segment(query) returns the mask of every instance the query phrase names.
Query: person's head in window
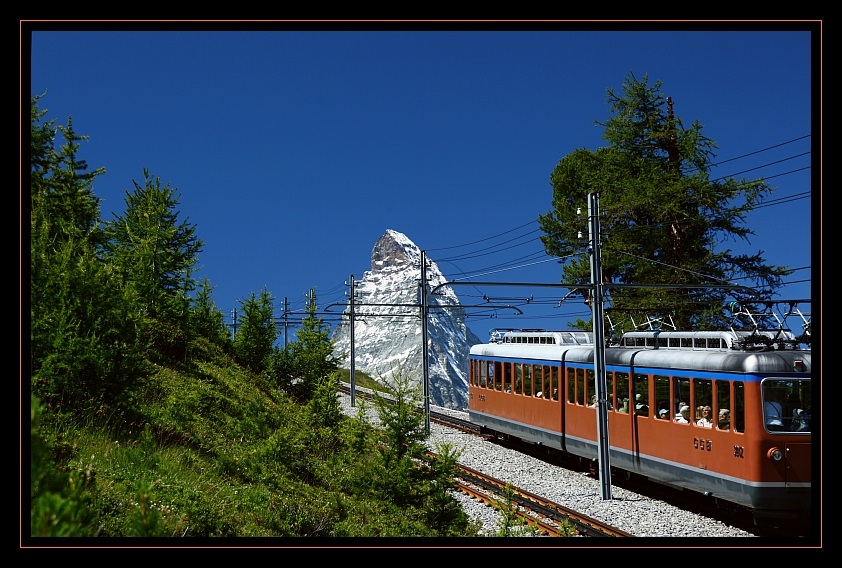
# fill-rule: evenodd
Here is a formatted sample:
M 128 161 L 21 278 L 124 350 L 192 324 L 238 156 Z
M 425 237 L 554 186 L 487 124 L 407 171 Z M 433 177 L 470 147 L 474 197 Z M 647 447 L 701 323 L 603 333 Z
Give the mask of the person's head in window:
M 702 426 L 711 427 L 713 423 L 711 414 L 712 410 L 710 406 L 704 405 L 700 405 L 697 409 L 697 417 L 696 424 Z
M 729 429 L 730 425 L 730 410 L 726 409 L 720 409 L 718 416 L 718 429 Z

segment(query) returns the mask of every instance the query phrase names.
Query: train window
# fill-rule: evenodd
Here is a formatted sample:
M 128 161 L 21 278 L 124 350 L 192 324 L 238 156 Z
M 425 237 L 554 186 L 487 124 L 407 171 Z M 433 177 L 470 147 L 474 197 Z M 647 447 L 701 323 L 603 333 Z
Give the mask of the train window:
M 695 423 L 700 426 L 711 427 L 713 422 L 713 388 L 711 380 L 703 379 L 697 379 L 693 381 L 695 412 Z
M 618 408 L 617 402 L 617 398 L 614 389 L 614 375 L 610 372 L 606 372 L 606 378 L 607 390 L 609 401 L 609 410 L 614 410 Z
M 671 420 L 673 414 L 670 409 L 670 376 L 654 375 L 654 381 L 656 408 L 654 416 L 659 419 Z
M 649 416 L 649 379 L 648 375 L 636 373 L 633 378 L 634 383 L 633 387 L 635 403 L 635 413 L 644 416 Z
M 546 365 L 542 366 L 541 394 L 545 399 L 549 399 L 552 387 L 551 384 L 551 374 L 553 367 Z
M 797 432 L 810 432 L 810 420 L 812 396 L 811 395 L 811 383 L 809 379 L 799 379 L 791 381 L 791 388 L 784 406 L 785 415 L 789 421 L 790 431 Z
M 786 380 L 765 380 L 762 384 L 763 408 L 764 422 L 768 431 L 780 431 L 785 430 L 783 406 L 787 396 Z
M 533 373 L 533 369 L 532 365 L 526 364 L 523 367 L 523 394 L 527 396 L 531 396 L 533 392 L 532 389 Z
M 523 394 L 523 365 L 520 363 L 515 363 L 515 381 L 511 391 L 509 392 L 514 392 L 518 394 Z
M 585 381 L 585 389 L 577 395 L 576 400 L 579 404 L 589 404 L 592 396 L 596 395 L 596 386 L 593 369 L 584 369 Z
M 731 411 L 730 402 L 731 398 L 730 389 L 730 381 L 719 380 L 714 382 L 716 397 L 716 405 L 714 408 L 714 419 L 717 429 L 724 430 L 729 430 L 731 426 Z
M 733 400 L 732 419 L 732 428 L 734 432 L 745 432 L 745 384 L 741 381 L 735 381 L 733 384 L 732 396 Z
M 560 368 L 555 366 L 550 367 L 551 386 L 551 390 L 548 392 L 551 392 L 552 400 L 558 400 L 559 376 Z
M 502 378 L 501 389 L 506 392 L 511 392 L 512 386 L 512 363 L 505 362 L 502 366 L 502 372 L 503 370 Z
M 762 396 L 763 394 L 764 421 L 768 430 L 773 431 L 802 432 L 810 432 L 811 392 L 809 379 L 768 379 L 763 381 Z
M 811 390 L 811 383 L 810 379 L 798 379 L 791 381 L 792 385 L 785 408 L 791 418 L 790 430 L 796 432 L 811 432 L 811 426 L 812 399 Z
M 575 369 L 571 367 L 567 367 L 567 401 L 571 404 L 575 403 Z
M 673 408 L 674 406 L 673 416 L 676 421 L 681 421 L 680 412 L 682 406 L 689 406 L 690 396 L 690 379 L 681 377 L 673 377 Z
M 618 412 L 628 412 L 629 402 L 629 377 L 628 373 L 622 372 L 615 372 L 616 390 L 619 404 L 618 407 Z

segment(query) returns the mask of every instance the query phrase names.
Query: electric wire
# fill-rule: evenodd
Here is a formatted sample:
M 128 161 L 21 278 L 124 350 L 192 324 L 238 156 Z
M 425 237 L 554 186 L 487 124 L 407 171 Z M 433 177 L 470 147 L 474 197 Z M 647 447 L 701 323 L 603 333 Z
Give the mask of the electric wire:
M 538 223 L 536 219 L 484 238 L 460 244 L 428 249 L 427 253 L 461 249 L 484 243 L 493 243 L 464 253 L 436 259 L 436 264 L 449 264 L 457 268 L 458 277 L 452 281 L 462 281 L 474 278 L 517 270 L 550 262 L 563 262 L 559 258 L 547 255 L 539 235 L 532 237 L 540 232 L 540 228 L 529 228 Z M 536 243 L 540 249 L 517 258 L 466 270 L 459 268 L 455 261 L 462 263 L 513 250 Z M 709 164 L 710 169 L 792 144 L 811 137 L 809 134 L 758 150 Z M 810 155 L 809 151 L 796 154 L 716 178 L 711 181 L 720 181 Z M 794 194 L 780 197 L 754 205 L 753 209 L 757 209 L 785 204 L 811 198 L 811 191 L 805 191 Z M 762 178 L 766 180 L 810 169 L 811 165 Z M 529 303 L 540 304 L 551 302 L 558 302 L 557 298 L 544 297 Z M 529 317 L 518 316 L 518 319 L 540 319 L 558 316 L 546 315 Z M 327 290 L 325 294 L 331 294 L 345 287 L 339 286 Z M 466 317 L 484 319 L 480 313 L 466 314 Z M 781 283 L 786 284 L 809 282 L 809 279 Z M 642 230 L 648 227 L 637 226 L 625 230 Z M 323 293 L 318 299 L 321 305 L 325 305 Z M 477 288 L 478 297 L 488 297 Z M 809 265 L 792 270 L 809 270 Z M 493 319 L 496 315 L 492 313 L 487 319 Z M 709 278 L 713 278 L 708 275 L 697 274 Z M 510 235 L 529 229 L 514 236 Z M 502 243 L 497 241 L 506 238 Z M 713 279 L 720 281 L 727 281 L 722 279 Z M 586 315 L 590 312 L 581 312 Z

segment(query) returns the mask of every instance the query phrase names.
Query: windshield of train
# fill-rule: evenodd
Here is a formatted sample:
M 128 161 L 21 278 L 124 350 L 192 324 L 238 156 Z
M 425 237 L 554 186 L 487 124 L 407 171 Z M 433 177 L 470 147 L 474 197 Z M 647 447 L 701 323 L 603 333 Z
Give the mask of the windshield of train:
M 811 406 L 811 387 L 810 379 L 765 379 L 762 384 L 763 406 L 764 419 L 767 430 L 782 432 L 810 432 Z

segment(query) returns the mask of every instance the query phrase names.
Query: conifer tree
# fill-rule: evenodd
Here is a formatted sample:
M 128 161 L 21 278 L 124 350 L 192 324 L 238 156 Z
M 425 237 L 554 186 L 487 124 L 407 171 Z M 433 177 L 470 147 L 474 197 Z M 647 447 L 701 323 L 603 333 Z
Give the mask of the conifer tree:
M 311 291 L 306 310 L 307 314 L 302 321 L 301 327 L 296 331 L 296 340 L 285 347 L 274 352 L 272 357 L 271 374 L 276 384 L 291 396 L 301 401 L 309 401 L 314 395 L 320 383 L 339 369 L 341 358 L 333 355 L 334 343 L 330 336 L 330 328 L 317 314 L 317 303 L 315 291 Z
M 647 75 L 640 80 L 630 73 L 624 81 L 622 94 L 607 90 L 612 117 L 596 124 L 603 127 L 607 146 L 596 150 L 578 149 L 562 158 L 549 178 L 553 187 L 552 210 L 538 217 L 547 253 L 566 259 L 560 282 L 571 284 L 590 284 L 590 258 L 578 233 L 587 233 L 588 220 L 577 214 L 577 210 L 587 211 L 588 193 L 598 193 L 602 272 L 604 283 L 644 285 L 674 285 L 670 287 L 613 289 L 607 285 L 606 303 L 610 309 L 647 311 L 671 314 L 677 327 L 702 329 L 721 326 L 728 297 L 740 301 L 769 298 L 791 269 L 766 264 L 761 253 L 740 255 L 719 246 L 729 240 L 748 240 L 753 232 L 743 225 L 747 216 L 773 189 L 762 180 L 709 178 L 716 144 L 702 134 L 702 126 L 697 120 L 687 129 L 673 111 L 676 102 L 662 94 L 660 80 L 650 86 Z M 742 285 L 754 290 L 708 288 L 712 286 Z M 589 330 L 590 325 L 580 321 L 579 326 Z
M 195 297 L 191 303 L 190 315 L 191 323 L 191 335 L 205 337 L 213 343 L 225 347 L 230 346 L 230 338 L 224 320 L 224 316 L 212 299 L 212 288 L 208 278 L 204 277 L 201 281 Z
M 94 180 L 106 170 L 101 167 L 89 172 L 87 163 L 77 156 L 82 141 L 88 141 L 90 137 L 78 135 L 72 125 L 72 118 L 68 118 L 66 125 L 56 125 L 55 118 L 41 122 L 47 111 L 39 109 L 38 102 L 42 97 L 38 96 L 31 99 L 31 171 L 30 178 L 33 221 L 40 230 L 46 230 L 49 242 L 54 246 L 60 241 L 75 237 L 87 239 L 94 245 L 101 244 L 99 199 L 95 195 L 92 188 Z M 60 133 L 64 141 L 56 151 L 58 141 L 56 136 Z
M 133 292 L 136 309 L 144 317 L 146 335 L 155 354 L 175 358 L 185 355 L 188 338 L 189 294 L 197 286 L 192 273 L 204 243 L 196 236 L 196 227 L 186 220 L 179 223 L 177 208 L 180 202 L 175 190 L 169 184 L 162 186 L 161 181 L 144 169 L 144 185 L 133 180 L 134 190 L 126 193 L 126 210 L 106 225 L 107 240 L 105 246 L 109 260 L 123 279 L 125 286 Z
M 238 361 L 256 373 L 263 373 L 268 367 L 274 343 L 278 336 L 278 331 L 275 325 L 274 314 L 273 297 L 265 286 L 258 297 L 253 291 L 249 297 L 241 301 L 242 323 L 237 329 L 234 340 L 234 352 Z
M 92 190 L 93 181 L 104 169 L 87 172 L 87 164 L 76 156 L 81 142 L 88 138 L 76 134 L 69 119 L 66 127 L 56 127 L 54 120 L 43 120 L 47 112 L 38 107 L 39 96 L 31 99 L 31 178 L 30 366 L 32 390 L 48 407 L 70 408 L 83 400 L 90 407 L 113 405 L 119 395 L 140 371 L 141 356 L 137 347 L 136 318 L 129 308 L 120 280 L 100 257 L 97 247 L 101 242 L 99 203 Z M 65 142 L 57 149 L 59 133 Z

